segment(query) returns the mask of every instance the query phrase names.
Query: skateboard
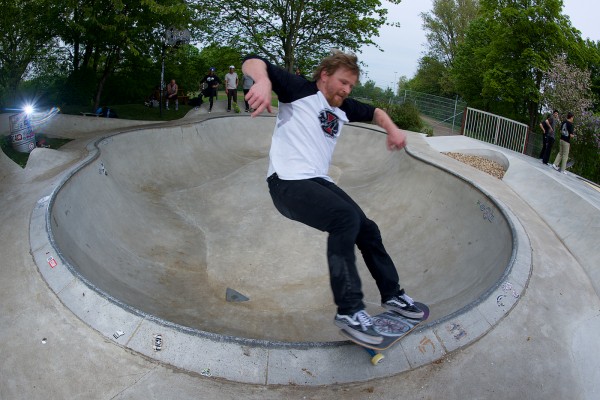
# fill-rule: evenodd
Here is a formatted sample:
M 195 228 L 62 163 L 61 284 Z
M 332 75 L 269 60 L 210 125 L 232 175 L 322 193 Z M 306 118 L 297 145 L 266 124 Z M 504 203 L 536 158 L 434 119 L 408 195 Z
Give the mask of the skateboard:
M 574 165 L 575 161 L 573 160 L 569 160 L 566 165 L 565 169 L 568 169 Z
M 424 321 L 429 317 L 429 307 L 422 303 L 416 302 L 414 304 L 424 312 L 424 316 L 420 319 L 413 319 L 407 318 L 393 311 L 389 310 L 372 317 L 375 330 L 384 337 L 382 343 L 375 345 L 361 341 L 351 336 L 345 331 L 340 329 L 340 333 L 346 338 L 363 348 L 371 357 L 371 362 L 374 366 L 378 364 L 385 358 L 381 352 L 391 347 L 411 332 Z

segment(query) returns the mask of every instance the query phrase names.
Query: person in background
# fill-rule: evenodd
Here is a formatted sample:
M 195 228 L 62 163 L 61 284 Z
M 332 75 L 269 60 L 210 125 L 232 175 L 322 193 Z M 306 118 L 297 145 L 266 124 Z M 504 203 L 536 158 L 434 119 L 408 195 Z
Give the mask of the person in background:
M 173 78 L 167 86 L 166 101 L 166 109 L 169 110 L 169 100 L 173 100 L 175 104 L 175 110 L 178 110 L 178 86 L 175 80 Z
M 225 75 L 225 89 L 227 97 L 228 104 L 227 108 L 227 112 L 231 112 L 231 105 L 232 99 L 237 105 L 237 96 L 238 76 L 233 65 L 229 66 L 229 73 Z
M 251 109 L 247 100 L 246 97 L 250 89 L 254 83 L 253 78 L 246 74 L 243 74 L 242 85 L 244 96 L 245 107 L 245 111 L 246 113 L 251 112 L 252 109 Z
M 540 123 L 540 127 L 544 130 L 544 142 L 541 154 L 542 162 L 550 167 L 549 159 L 554 141 L 555 141 L 555 132 L 559 125 L 559 114 L 557 110 L 554 110 L 552 115 L 548 116 L 547 119 Z
M 216 96 L 218 87 L 221 81 L 215 73 L 215 68 L 211 67 L 207 75 L 202 79 L 200 83 L 206 83 L 207 86 L 204 92 L 204 96 L 209 98 L 209 113 L 213 112 L 212 111 L 213 105 L 213 100 Z
M 573 126 L 574 115 L 571 111 L 567 115 L 567 119 L 561 125 L 560 149 L 558 153 L 553 164 L 553 168 L 559 171 L 559 172 L 566 173 L 566 167 L 568 159 L 570 148 L 570 141 L 574 135 L 574 124 Z M 558 165 L 560 162 L 560 166 Z

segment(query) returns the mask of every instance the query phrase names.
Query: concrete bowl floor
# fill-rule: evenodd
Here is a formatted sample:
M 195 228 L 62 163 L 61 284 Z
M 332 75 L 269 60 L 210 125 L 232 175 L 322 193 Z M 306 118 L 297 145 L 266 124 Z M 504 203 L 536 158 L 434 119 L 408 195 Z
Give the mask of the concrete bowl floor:
M 188 125 L 144 128 L 104 137 L 95 144 L 98 153 L 80 166 L 53 193 L 49 211 L 49 233 L 58 252 L 74 274 L 104 296 L 134 312 L 193 331 L 275 343 L 309 343 L 338 342 L 342 340 L 332 322 L 335 310 L 330 290 L 326 257 L 326 234 L 280 216 L 272 204 L 265 181 L 273 118 L 213 118 Z M 347 126 L 337 147 L 330 174 L 362 207 L 369 217 L 379 224 L 386 247 L 397 265 L 402 285 L 413 298 L 431 305 L 431 325 L 479 304 L 504 281 L 516 257 L 514 225 L 506 211 L 477 186 L 412 154 L 381 152 L 386 136 L 361 126 Z M 357 250 L 357 258 L 370 313 L 381 311 L 378 291 Z M 231 288 L 249 298 L 247 302 L 226 302 L 226 289 Z

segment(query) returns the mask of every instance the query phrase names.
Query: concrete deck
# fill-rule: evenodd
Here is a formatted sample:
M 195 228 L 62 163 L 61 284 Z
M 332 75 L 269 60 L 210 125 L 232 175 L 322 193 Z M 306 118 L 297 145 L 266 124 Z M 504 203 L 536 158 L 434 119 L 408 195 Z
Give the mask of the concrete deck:
M 0 368 L 0 398 L 399 398 L 478 398 L 556 398 L 595 399 L 600 394 L 598 360 L 600 346 L 596 333 L 600 325 L 600 302 L 598 298 L 598 258 L 599 192 L 571 175 L 561 175 L 536 160 L 462 137 L 426 138 L 412 135 L 407 154 L 389 155 L 381 145 L 381 159 L 371 158 L 401 173 L 400 186 L 416 193 L 430 182 L 414 163 L 403 163 L 406 158 L 425 160 L 431 169 L 446 168 L 494 200 L 499 207 L 496 215 L 508 215 L 521 239 L 520 247 L 529 249 L 516 258 L 518 276 L 504 277 L 485 298 L 489 303 L 478 301 L 466 311 L 492 319 L 484 330 L 481 319 L 458 321 L 464 331 L 448 329 L 457 326 L 442 314 L 438 323 L 408 338 L 398 352 L 388 352 L 385 366 L 372 367 L 354 345 L 316 346 L 316 351 L 295 347 L 260 347 L 255 343 L 219 342 L 212 348 L 195 349 L 186 331 L 166 338 L 161 353 L 150 351 L 152 334 L 165 332 L 164 324 L 138 315 L 141 321 L 131 322 L 131 314 L 100 296 L 78 280 L 52 281 L 44 272 L 61 270 L 49 267 L 44 240 L 35 224 L 44 225 L 49 196 L 79 164 L 94 156 L 94 142 L 101 147 L 111 144 L 97 139 L 109 137 L 116 141 L 128 135 L 109 135 L 138 127 L 113 127 L 99 132 L 85 125 L 92 122 L 75 116 L 78 127 L 70 133 L 77 139 L 59 151 L 38 149 L 24 171 L 0 154 L 0 186 L 4 206 L 0 236 L 2 247 L 2 332 L 5 339 L 0 346 L 3 362 Z M 442 155 L 440 151 L 463 151 L 501 153 L 509 163 L 509 170 L 502 182 Z M 180 121 L 160 125 L 147 124 L 145 130 L 194 124 L 206 117 L 200 110 Z M 373 216 L 393 238 L 405 235 L 406 226 L 397 234 L 378 216 Z M 439 206 L 409 214 L 440 217 Z M 83 180 L 101 178 L 96 159 L 89 164 L 95 173 Z M 470 339 L 467 344 L 450 346 L 462 332 Z M 436 348 L 427 355 L 410 349 L 431 348 L 426 336 Z M 439 245 L 442 235 L 436 236 L 431 227 L 431 246 Z M 361 143 L 369 155 L 376 153 L 372 142 Z M 417 295 L 435 301 L 433 288 Z M 566 215 L 558 210 L 563 203 L 573 204 Z M 111 337 L 122 325 L 126 334 L 116 339 Z M 385 180 L 375 193 L 380 196 L 389 182 Z M 350 187 L 361 187 L 359 181 L 347 181 Z M 501 295 L 506 302 L 504 309 L 496 300 Z M 376 177 L 383 167 L 372 165 Z M 105 311 L 113 306 L 121 316 Z M 519 282 L 509 290 L 503 283 Z M 344 187 L 344 173 L 341 167 L 340 184 Z M 452 207 L 444 213 L 461 214 Z M 418 288 L 427 281 L 409 283 Z M 223 381 L 218 376 L 243 382 Z M 410 358 L 421 353 L 422 361 Z M 160 359 L 178 353 L 174 359 Z M 323 311 L 329 317 L 329 304 Z

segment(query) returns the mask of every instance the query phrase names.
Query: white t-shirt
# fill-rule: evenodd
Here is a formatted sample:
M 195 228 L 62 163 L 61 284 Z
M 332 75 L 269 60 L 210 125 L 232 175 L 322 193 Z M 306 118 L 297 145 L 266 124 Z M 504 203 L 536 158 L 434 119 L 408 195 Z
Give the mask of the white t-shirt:
M 331 180 L 328 175 L 329 167 L 334 149 L 344 123 L 349 122 L 345 112 L 338 108 L 331 108 L 322 93 L 318 90 L 317 93 L 297 100 L 291 103 L 279 103 L 279 110 L 276 127 L 272 139 L 268 177 L 276 171 L 280 179 L 289 180 L 309 179 L 319 177 Z
M 236 89 L 237 87 L 238 81 L 238 77 L 236 73 L 229 73 L 225 75 L 226 88 L 229 89 Z
M 279 108 L 270 151 L 270 162 L 267 176 L 277 173 L 280 179 L 287 180 L 309 179 L 319 177 L 332 181 L 328 173 L 334 149 L 344 124 L 353 121 L 369 122 L 373 120 L 374 107 L 349 98 L 338 108 L 330 106 L 324 96 L 318 89 L 316 83 L 277 67 L 261 58 L 267 65 L 267 71 L 274 91 L 278 96 Z

